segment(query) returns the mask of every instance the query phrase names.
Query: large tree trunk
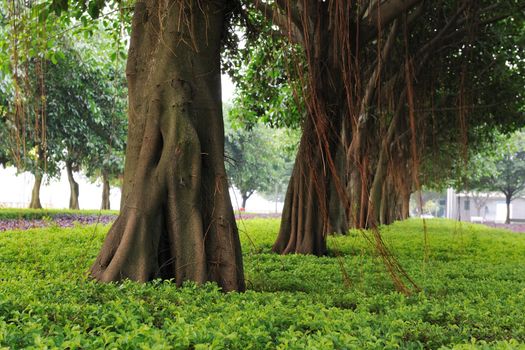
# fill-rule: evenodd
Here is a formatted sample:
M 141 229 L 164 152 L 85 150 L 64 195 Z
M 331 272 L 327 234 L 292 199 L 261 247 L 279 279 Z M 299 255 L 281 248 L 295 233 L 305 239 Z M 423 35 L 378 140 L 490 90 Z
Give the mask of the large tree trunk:
M 325 200 L 322 187 L 316 180 L 321 181 L 326 181 L 316 176 L 314 168 L 317 164 L 313 165 L 304 159 L 305 158 L 303 142 L 301 142 L 300 148 L 295 163 L 286 194 L 282 215 L 280 228 L 278 237 L 272 248 L 273 251 L 282 254 L 295 253 L 308 254 L 312 254 L 320 256 L 326 254 L 326 236 L 327 232 L 326 225 L 327 221 L 326 204 L 323 213 L 321 201 Z
M 79 210 L 79 203 L 78 199 L 79 195 L 79 186 L 77 182 L 75 180 L 73 174 L 72 165 L 70 162 L 66 162 L 66 168 L 68 179 L 68 180 L 70 187 L 70 192 L 69 209 Z
M 34 209 L 40 209 L 42 208 L 40 198 L 40 191 L 42 180 L 42 175 L 36 173 L 35 178 L 34 185 L 32 191 L 31 199 L 30 203 L 29 208 Z
M 326 254 L 326 235 L 332 231 L 346 232 L 347 219 L 346 215 L 347 207 L 344 178 L 340 172 L 336 157 L 340 145 L 344 141 L 342 135 L 342 124 L 344 119 L 348 117 L 347 98 L 344 94 L 346 84 L 351 84 L 341 73 L 344 67 L 348 68 L 351 57 L 345 56 L 343 48 L 346 44 L 350 46 L 356 44 L 349 41 L 341 42 L 338 34 L 340 29 L 330 17 L 331 3 L 316 2 L 307 7 L 311 17 L 304 24 L 303 38 L 308 64 L 307 82 L 308 88 L 305 96 L 306 114 L 299 149 L 285 199 L 279 235 L 273 247 L 274 251 L 282 254 L 293 253 L 322 255 Z M 335 200 L 337 192 L 340 201 Z M 341 211 L 341 204 L 345 210 Z
M 202 284 L 207 281 L 215 281 L 226 291 L 245 289 L 239 237 L 229 195 L 224 163 L 224 131 L 221 104 L 220 67 L 220 44 L 224 22 L 224 8 L 226 1 L 188 1 L 174 0 L 163 2 L 149 1 L 136 3 L 127 69 L 129 92 L 129 127 L 123 190 L 123 203 L 120 214 L 110 230 L 100 253 L 91 269 L 92 276 L 101 281 L 115 281 L 128 278 L 139 281 L 148 281 L 155 278 L 173 278 L 179 286 L 186 279 Z
M 110 210 L 110 186 L 109 177 L 107 173 L 106 172 L 102 172 L 102 178 L 103 186 L 102 195 L 101 210 Z
M 327 253 L 326 244 L 326 237 L 329 232 L 330 224 L 330 202 L 329 181 L 335 181 L 334 176 L 323 162 L 329 158 L 334 160 L 335 152 L 328 156 L 322 146 L 316 143 L 317 138 L 313 135 L 315 128 L 311 118 L 307 118 L 287 191 L 284 204 L 279 234 L 273 246 L 273 251 L 282 254 L 296 253 L 305 254 L 323 255 Z M 335 140 L 333 137 L 328 148 L 332 151 L 336 148 Z

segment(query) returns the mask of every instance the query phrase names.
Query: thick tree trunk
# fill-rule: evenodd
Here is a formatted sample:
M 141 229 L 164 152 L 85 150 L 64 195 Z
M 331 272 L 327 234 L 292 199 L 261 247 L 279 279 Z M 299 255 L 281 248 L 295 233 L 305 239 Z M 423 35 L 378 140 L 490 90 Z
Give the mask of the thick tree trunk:
M 34 209 L 40 209 L 42 208 L 40 198 L 40 191 L 42 180 L 42 175 L 36 173 L 35 178 L 34 185 L 32 191 L 31 199 L 30 203 L 29 208 Z
M 321 146 L 315 143 L 316 137 L 312 135 L 315 131 L 312 120 L 307 118 L 286 195 L 283 210 L 279 234 L 273 247 L 273 251 L 282 254 L 296 253 L 305 254 L 323 255 L 327 253 L 326 242 L 326 237 L 329 232 L 329 180 L 332 175 L 322 162 L 328 158 Z M 335 145 L 331 145 L 330 150 L 333 150 Z M 335 151 L 330 157 L 335 157 Z
M 348 117 L 347 98 L 344 94 L 346 84 L 351 84 L 341 73 L 344 67 L 348 68 L 349 62 L 341 57 L 350 58 L 344 54 L 343 46 L 356 44 L 349 41 L 342 44 L 339 29 L 330 16 L 331 4 L 318 2 L 310 8 L 315 19 L 304 23 L 304 33 L 309 32 L 310 37 L 303 37 L 308 63 L 308 92 L 305 97 L 306 113 L 299 149 L 285 199 L 279 235 L 273 247 L 274 251 L 281 254 L 294 253 L 322 255 L 326 254 L 326 235 L 332 231 L 346 232 L 346 218 L 347 204 L 344 176 L 339 173 L 336 157 L 339 146 L 343 142 L 342 129 L 343 120 Z M 340 202 L 335 199 L 337 191 Z M 341 212 L 341 203 L 345 210 Z
M 103 172 L 102 173 L 102 178 L 103 186 L 102 195 L 101 210 L 110 210 L 110 188 L 109 177 L 107 173 Z
M 215 281 L 226 291 L 245 289 L 239 238 L 229 195 L 224 163 L 224 128 L 222 118 L 220 80 L 220 44 L 224 22 L 224 1 L 203 2 L 174 0 L 163 2 L 149 1 L 136 3 L 127 69 L 129 92 L 129 127 L 123 190 L 123 205 L 119 216 L 110 230 L 100 253 L 91 269 L 92 276 L 101 281 L 115 281 L 128 278 L 139 281 L 148 281 L 155 278 L 173 278 L 179 286 L 186 279 L 202 284 L 207 281 Z
M 78 199 L 79 195 L 79 186 L 77 182 L 75 180 L 73 174 L 72 166 L 70 162 L 66 162 L 66 170 L 67 172 L 68 180 L 70 187 L 70 192 L 69 209 L 79 210 L 79 203 Z
M 300 150 L 297 156 L 296 161 L 286 194 L 283 210 L 280 229 L 278 237 L 272 248 L 273 251 L 282 254 L 296 253 L 305 254 L 312 254 L 320 256 L 326 254 L 326 221 L 320 207 L 320 203 L 322 194 L 318 193 L 319 186 L 316 182 L 315 177 L 311 168 L 305 167 L 306 162 L 302 159 L 304 156 Z

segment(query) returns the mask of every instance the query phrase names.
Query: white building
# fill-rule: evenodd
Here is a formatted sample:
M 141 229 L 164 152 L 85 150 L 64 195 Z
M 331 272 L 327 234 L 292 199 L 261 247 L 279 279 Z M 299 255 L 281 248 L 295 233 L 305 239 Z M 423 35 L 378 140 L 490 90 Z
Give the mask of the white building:
M 457 193 L 452 189 L 447 189 L 447 204 L 446 217 L 452 219 L 464 221 L 491 222 L 503 223 L 506 218 L 507 210 L 505 198 L 503 194 L 498 192 L 482 193 Z M 511 221 L 525 221 L 525 197 L 518 197 L 511 202 L 510 207 L 510 215 Z

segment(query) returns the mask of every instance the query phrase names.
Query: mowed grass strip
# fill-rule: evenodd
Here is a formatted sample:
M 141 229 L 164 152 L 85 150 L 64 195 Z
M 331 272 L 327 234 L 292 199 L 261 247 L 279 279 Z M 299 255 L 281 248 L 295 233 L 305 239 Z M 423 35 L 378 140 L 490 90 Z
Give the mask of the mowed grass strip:
M 359 231 L 350 231 L 348 236 L 329 237 L 330 256 L 320 257 L 292 255 L 280 256 L 270 253 L 278 229 L 279 219 L 254 219 L 239 222 L 248 292 L 223 294 L 214 284 L 199 286 L 189 283 L 180 289 L 169 282 L 102 284 L 89 280 L 86 273 L 99 250 L 109 226 L 80 226 L 64 229 L 54 227 L 24 231 L 3 232 L 0 236 L 0 347 L 38 349 L 102 349 L 292 349 L 497 348 L 504 349 L 525 348 L 525 235 L 486 227 L 441 220 L 427 220 L 428 243 L 426 260 L 422 220 L 408 220 L 381 229 L 384 239 L 400 262 L 422 290 L 408 297 L 397 293 L 379 257 Z

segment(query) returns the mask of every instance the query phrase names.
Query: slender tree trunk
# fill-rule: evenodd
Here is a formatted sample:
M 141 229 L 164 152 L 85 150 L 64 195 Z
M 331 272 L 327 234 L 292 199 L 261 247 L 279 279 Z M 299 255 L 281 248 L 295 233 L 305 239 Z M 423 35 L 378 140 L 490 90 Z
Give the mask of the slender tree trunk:
M 69 209 L 79 210 L 79 203 L 78 199 L 79 195 L 79 186 L 77 182 L 75 180 L 73 174 L 72 166 L 70 162 L 66 162 L 66 169 L 69 183 L 70 187 L 70 192 Z
M 102 172 L 102 179 L 103 185 L 102 196 L 101 209 L 104 210 L 110 210 L 110 188 L 109 177 L 107 173 L 106 172 Z
M 222 116 L 220 74 L 220 52 L 226 1 L 189 1 L 171 0 L 164 2 L 148 0 L 136 3 L 135 7 L 127 69 L 129 92 L 129 125 L 123 191 L 123 205 L 119 216 L 110 230 L 100 253 L 91 269 L 92 276 L 101 281 L 115 281 L 128 278 L 139 281 L 148 281 L 155 278 L 173 278 L 179 286 L 185 279 L 201 283 L 214 280 L 226 291 L 241 290 L 245 288 L 239 237 L 229 195 L 224 163 L 224 129 Z
M 32 191 L 31 201 L 29 207 L 29 208 L 34 209 L 40 209 L 42 208 L 40 198 L 40 191 L 42 180 L 42 175 L 38 174 L 36 174 L 34 183 Z
M 371 225 L 375 225 L 384 224 L 384 216 L 386 203 L 383 203 L 387 194 L 385 192 L 388 188 L 385 183 L 387 174 L 387 158 L 385 154 L 386 150 L 383 149 L 388 146 L 382 146 L 379 159 L 376 165 L 375 170 L 374 179 L 370 190 L 367 222 Z M 383 211 L 381 207 L 383 204 Z
M 511 223 L 510 212 L 510 207 L 512 196 L 506 194 L 505 196 L 506 198 L 506 210 L 507 208 L 506 219 L 505 224 L 509 224 Z
M 338 175 L 341 183 L 337 184 L 333 175 L 328 172 L 329 182 L 329 197 L 328 208 L 329 214 L 328 229 L 328 233 L 346 234 L 349 228 L 347 215 L 342 193 L 339 192 L 345 191 L 345 187 L 343 181 L 346 170 L 345 152 L 344 151 L 342 142 L 338 142 L 338 149 L 336 153 L 335 159 Z
M 242 194 L 242 204 L 241 208 L 245 209 L 246 207 L 247 200 L 249 199 L 249 195 L 245 194 Z
M 349 221 L 349 226 L 353 228 L 362 228 L 361 223 L 362 222 L 361 217 L 361 191 L 362 187 L 361 182 L 361 177 L 356 167 L 349 172 L 349 180 L 346 191 L 350 199 L 350 205 L 347 212 L 347 216 Z

